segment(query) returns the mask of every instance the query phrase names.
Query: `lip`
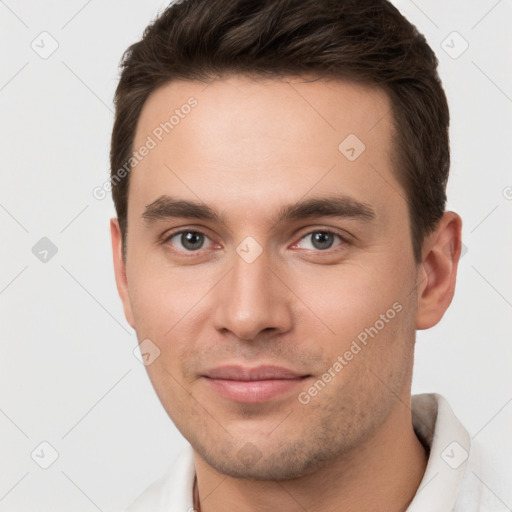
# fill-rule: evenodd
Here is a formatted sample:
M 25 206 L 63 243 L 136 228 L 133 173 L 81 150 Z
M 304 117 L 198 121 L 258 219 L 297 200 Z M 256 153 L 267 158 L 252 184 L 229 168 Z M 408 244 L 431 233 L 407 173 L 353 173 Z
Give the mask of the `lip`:
M 251 368 L 235 365 L 214 368 L 207 371 L 202 376 L 211 389 L 223 397 L 236 402 L 245 403 L 260 403 L 269 401 L 299 386 L 308 376 L 283 367 L 266 365 Z

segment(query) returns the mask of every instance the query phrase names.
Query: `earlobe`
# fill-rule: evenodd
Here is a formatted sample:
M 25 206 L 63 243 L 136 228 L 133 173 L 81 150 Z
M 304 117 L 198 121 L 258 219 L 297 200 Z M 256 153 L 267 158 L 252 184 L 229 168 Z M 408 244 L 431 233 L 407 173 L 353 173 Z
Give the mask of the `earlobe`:
M 125 260 L 123 256 L 122 239 L 122 233 L 117 218 L 112 218 L 110 224 L 114 270 L 117 290 L 123 304 L 124 312 L 127 321 L 134 329 L 134 322 L 130 299 L 128 291 L 128 286 Z
M 461 251 L 461 241 L 462 221 L 459 215 L 453 212 L 446 212 L 440 221 L 436 230 L 424 240 L 423 258 L 418 273 L 417 293 L 418 305 L 416 317 L 416 330 L 427 329 L 434 326 L 439 322 L 452 301 L 455 289 L 457 269 Z

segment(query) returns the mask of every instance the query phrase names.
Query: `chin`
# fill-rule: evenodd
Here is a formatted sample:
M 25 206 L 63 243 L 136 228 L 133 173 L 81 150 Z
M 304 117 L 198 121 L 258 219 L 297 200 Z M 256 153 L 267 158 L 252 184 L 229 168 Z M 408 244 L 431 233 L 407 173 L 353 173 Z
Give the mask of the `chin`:
M 266 449 L 264 453 L 251 442 L 247 442 L 238 449 L 232 447 L 216 451 L 199 449 L 194 447 L 195 451 L 213 468 L 220 473 L 233 478 L 263 481 L 282 481 L 298 479 L 313 473 L 330 462 L 333 457 L 332 451 L 316 448 L 296 443 L 292 446 L 281 446 L 280 450 L 272 449 Z

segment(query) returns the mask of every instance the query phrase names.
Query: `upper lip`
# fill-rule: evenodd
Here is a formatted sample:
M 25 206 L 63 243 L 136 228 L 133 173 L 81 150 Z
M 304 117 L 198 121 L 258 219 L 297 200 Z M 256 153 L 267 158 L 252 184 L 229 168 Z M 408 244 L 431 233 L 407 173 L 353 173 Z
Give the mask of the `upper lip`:
M 205 372 L 202 376 L 214 379 L 245 381 L 270 380 L 275 379 L 294 379 L 307 376 L 297 372 L 283 367 L 268 365 L 263 365 L 255 367 L 246 367 L 238 365 L 226 365 L 213 368 Z

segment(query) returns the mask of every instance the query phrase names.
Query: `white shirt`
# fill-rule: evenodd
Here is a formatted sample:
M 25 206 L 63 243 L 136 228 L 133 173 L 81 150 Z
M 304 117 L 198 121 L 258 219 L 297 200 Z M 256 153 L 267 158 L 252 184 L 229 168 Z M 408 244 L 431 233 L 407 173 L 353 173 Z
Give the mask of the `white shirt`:
M 406 512 L 503 512 L 511 510 L 499 499 L 499 491 L 486 461 L 481 456 L 480 447 L 475 441 L 471 442 L 469 434 L 454 414 L 447 401 L 440 394 L 421 394 L 412 396 L 412 410 L 413 426 L 417 436 L 430 450 L 428 462 L 423 478 L 413 499 Z M 144 491 L 125 512 L 190 512 L 194 511 L 192 495 L 195 473 L 192 447 L 188 446 L 168 472 Z

